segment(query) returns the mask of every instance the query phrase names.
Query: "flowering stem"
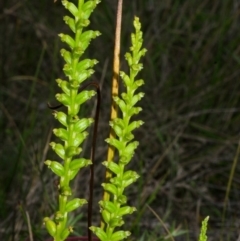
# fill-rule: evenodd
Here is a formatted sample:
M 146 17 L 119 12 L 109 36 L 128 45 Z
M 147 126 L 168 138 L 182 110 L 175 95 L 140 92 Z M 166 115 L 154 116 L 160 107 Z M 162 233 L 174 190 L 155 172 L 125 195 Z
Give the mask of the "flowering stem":
M 48 232 L 54 239 L 54 241 L 64 241 L 69 235 L 73 231 L 73 227 L 68 226 L 68 214 L 88 202 L 84 199 L 76 198 L 72 198 L 72 191 L 70 186 L 70 182 L 78 173 L 80 169 L 93 163 L 91 160 L 78 157 L 82 150 L 81 145 L 89 133 L 85 130 L 95 121 L 91 118 L 80 118 L 79 113 L 82 105 L 97 93 L 89 90 L 78 91 L 87 87 L 82 87 L 83 82 L 94 73 L 93 66 L 97 64 L 97 60 L 91 59 L 82 59 L 82 56 L 92 40 L 101 34 L 100 32 L 91 30 L 83 30 L 90 24 L 89 17 L 99 2 L 101 0 L 79 0 L 77 5 L 70 1 L 66 0 L 62 0 L 62 4 L 71 14 L 71 16 L 65 16 L 64 21 L 69 26 L 73 33 L 73 37 L 67 34 L 59 34 L 60 39 L 68 45 L 68 49 L 62 49 L 61 54 L 65 62 L 63 70 L 68 80 L 57 79 L 58 86 L 61 88 L 62 92 L 56 95 L 56 99 L 67 108 L 67 113 L 55 111 L 54 114 L 55 118 L 62 124 L 62 128 L 55 128 L 52 132 L 64 143 L 50 143 L 53 149 L 60 158 L 61 162 L 58 161 L 46 160 L 45 163 L 60 179 L 58 187 L 59 194 L 58 201 L 58 210 L 55 214 L 53 220 L 48 217 L 44 217 L 44 222 Z M 92 191 L 91 189 L 89 200 L 89 211 L 90 217 L 92 212 Z M 94 167 L 92 165 L 91 170 L 91 179 L 90 184 L 92 189 Z M 96 140 L 93 140 L 92 158 L 94 159 Z M 97 83 L 88 85 L 93 85 L 97 88 L 98 98 L 100 101 L 100 91 Z M 98 120 L 99 109 L 99 105 L 95 115 Z M 97 129 L 97 122 L 95 123 L 94 132 L 96 133 Z M 91 225 L 91 216 L 88 224 Z M 95 139 L 97 134 L 94 134 Z M 101 103 L 98 101 L 98 105 Z
M 120 72 L 120 76 L 123 81 L 126 90 L 118 96 L 118 95 L 113 96 L 113 100 L 120 110 L 121 115 L 111 120 L 110 125 L 116 136 L 106 139 L 106 142 L 113 147 L 117 149 L 119 158 L 117 162 L 110 160 L 104 161 L 103 164 L 113 175 L 104 183 L 102 185 L 104 189 L 109 195 L 109 199 L 104 199 L 99 202 L 102 218 L 102 222 L 106 224 L 99 227 L 92 226 L 91 229 L 101 241 L 119 241 L 127 238 L 130 234 L 130 232 L 119 229 L 124 223 L 123 216 L 135 212 L 136 208 L 127 205 L 127 197 L 124 193 L 125 189 L 139 178 L 139 175 L 134 171 L 130 170 L 126 170 L 126 166 L 131 160 L 138 145 L 138 141 L 134 140 L 133 130 L 139 127 L 144 123 L 140 120 L 131 121 L 133 115 L 138 114 L 142 109 L 134 105 L 145 95 L 142 92 L 136 93 L 137 89 L 145 83 L 142 79 L 136 79 L 136 76 L 143 66 L 139 61 L 146 53 L 146 49 L 142 48 L 143 38 L 142 39 L 141 25 L 138 18 L 136 16 L 134 20 L 135 33 L 131 34 L 132 45 L 129 52 L 124 55 L 128 63 L 129 69 L 129 75 L 122 71 Z

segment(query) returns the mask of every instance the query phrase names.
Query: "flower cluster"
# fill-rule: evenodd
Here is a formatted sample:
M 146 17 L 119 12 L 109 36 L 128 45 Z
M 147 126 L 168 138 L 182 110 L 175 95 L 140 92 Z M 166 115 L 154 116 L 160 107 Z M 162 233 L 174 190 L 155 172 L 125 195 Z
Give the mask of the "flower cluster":
M 54 241 L 64 241 L 72 231 L 73 227 L 67 227 L 67 221 L 68 213 L 88 202 L 85 199 L 71 198 L 72 192 L 70 186 L 70 181 L 74 178 L 81 168 L 91 164 L 90 160 L 83 158 L 76 158 L 81 152 L 81 145 L 89 133 L 85 130 L 93 123 L 93 118 L 79 118 L 78 114 L 82 104 L 95 95 L 95 91 L 90 91 L 86 90 L 79 93 L 79 87 L 87 78 L 91 76 L 94 72 L 92 68 L 97 62 L 96 60 L 87 59 L 79 60 L 92 40 L 101 34 L 97 31 L 90 30 L 82 31 L 90 24 L 89 17 L 100 0 L 78 0 L 78 7 L 69 1 L 63 0 L 62 4 L 73 16 L 64 16 L 65 23 L 69 26 L 73 33 L 74 37 L 66 34 L 59 34 L 61 40 L 69 46 L 69 50 L 65 49 L 61 49 L 61 54 L 65 61 L 63 70 L 68 80 L 56 79 L 57 83 L 63 92 L 57 94 L 56 98 L 61 104 L 67 108 L 67 113 L 54 111 L 54 117 L 62 124 L 63 128 L 58 128 L 53 130 L 54 134 L 63 142 L 61 143 L 50 142 L 52 148 L 63 161 L 62 163 L 50 160 L 44 162 L 60 179 L 59 186 L 59 209 L 55 214 L 53 220 L 48 217 L 44 218 L 44 222 L 49 233 L 54 239 Z
M 125 170 L 126 166 L 132 158 L 135 150 L 138 146 L 138 142 L 134 140 L 133 130 L 139 127 L 144 123 L 140 120 L 136 121 L 131 120 L 132 116 L 139 113 L 142 109 L 134 105 L 145 95 L 141 92 L 136 94 L 137 89 L 144 84 L 144 80 L 135 80 L 137 73 L 143 68 L 141 63 L 139 63 L 141 57 L 146 54 L 146 49 L 141 49 L 143 41 L 142 36 L 141 25 L 137 16 L 134 20 L 135 34 L 131 34 L 132 47 L 130 48 L 131 52 L 126 54 L 125 57 L 128 63 L 130 70 L 129 76 L 123 72 L 119 73 L 122 79 L 127 92 L 122 93 L 121 97 L 117 96 L 113 97 L 115 102 L 121 111 L 121 118 L 116 118 L 111 121 L 110 124 L 116 134 L 116 138 L 109 138 L 105 141 L 118 150 L 119 160 L 116 164 L 113 160 L 103 162 L 103 165 L 115 175 L 109 181 L 109 183 L 103 183 L 102 185 L 105 191 L 110 192 L 110 200 L 103 200 L 99 202 L 102 218 L 105 224 L 105 228 L 95 227 L 91 227 L 91 229 L 100 240 L 105 241 L 118 241 L 124 239 L 130 235 L 130 231 L 119 230 L 115 230 L 124 224 L 123 215 L 130 214 L 136 210 L 136 208 L 127 205 L 127 198 L 124 194 L 124 189 L 137 180 L 139 176 L 135 171 Z

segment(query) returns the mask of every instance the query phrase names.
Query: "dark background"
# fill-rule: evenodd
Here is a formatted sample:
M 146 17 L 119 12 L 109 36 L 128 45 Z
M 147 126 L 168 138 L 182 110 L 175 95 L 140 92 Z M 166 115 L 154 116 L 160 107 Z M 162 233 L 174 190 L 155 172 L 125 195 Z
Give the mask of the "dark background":
M 122 69 L 127 70 L 123 55 L 129 48 L 133 17 L 140 16 L 144 38 L 144 46 L 149 50 L 143 60 L 144 68 L 138 77 L 145 79 L 145 85 L 142 89 L 146 96 L 140 103 L 144 111 L 137 116 L 146 123 L 135 133 L 140 145 L 130 167 L 141 175 L 140 180 L 127 190 L 130 204 L 136 206 L 139 211 L 127 218 L 125 229 L 132 230 L 132 240 L 172 240 L 163 238 L 168 235 L 159 220 L 160 218 L 172 234 L 177 234 L 175 240 L 197 240 L 200 225 L 204 217 L 210 215 L 208 240 L 238 240 L 240 221 L 240 187 L 239 148 L 240 92 L 240 2 L 236 0 L 167 0 L 163 1 L 153 0 L 124 0 L 122 35 Z M 62 19 L 66 12 L 59 0 L 56 4 L 49 0 L 34 1 L 26 0 L 5 0 L 0 2 L 0 180 L 0 240 L 25 240 L 29 233 L 27 225 L 29 221 L 35 240 L 44 240 L 46 233 L 42 223 L 43 217 L 53 215 L 56 205 L 56 177 L 42 164 L 48 158 L 55 158 L 54 154 L 49 148 L 49 142 L 55 138 L 52 134 L 53 127 L 58 125 L 47 106 L 46 102 L 56 103 L 55 94 L 59 91 L 55 79 L 63 76 L 62 69 L 63 61 L 58 51 L 64 46 L 56 34 L 69 31 Z M 112 65 L 112 53 L 114 41 L 115 17 L 117 1 L 103 0 L 91 17 L 91 29 L 98 30 L 103 34 L 93 41 L 85 54 L 100 61 L 92 78 L 102 84 L 102 100 L 97 153 L 94 220 L 97 224 L 99 220 L 97 200 L 103 195 L 100 184 L 104 179 L 104 170 L 100 163 L 105 160 L 107 147 L 103 140 L 108 136 L 108 127 Z M 71 216 L 71 224 L 74 224 L 76 233 L 86 234 L 86 207 Z M 88 170 L 83 170 L 73 185 L 76 195 L 87 197 Z M 93 115 L 94 101 L 90 101 L 80 113 L 89 116 Z M 90 156 L 90 140 L 84 144 L 83 155 Z M 181 234 L 184 230 L 189 232 Z

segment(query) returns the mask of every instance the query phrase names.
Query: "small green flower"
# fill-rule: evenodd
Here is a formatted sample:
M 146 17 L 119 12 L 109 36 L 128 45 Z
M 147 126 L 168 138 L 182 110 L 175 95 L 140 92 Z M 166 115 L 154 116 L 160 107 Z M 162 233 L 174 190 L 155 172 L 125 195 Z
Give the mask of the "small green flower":
M 49 218 L 47 217 L 45 217 L 44 220 L 43 220 L 47 230 L 52 237 L 54 237 L 56 233 L 56 223 Z

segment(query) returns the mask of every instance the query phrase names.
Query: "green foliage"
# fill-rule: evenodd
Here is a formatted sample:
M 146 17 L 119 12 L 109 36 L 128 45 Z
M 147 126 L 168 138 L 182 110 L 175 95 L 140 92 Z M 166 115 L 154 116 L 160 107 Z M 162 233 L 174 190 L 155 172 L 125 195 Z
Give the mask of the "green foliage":
M 91 227 L 91 229 L 100 240 L 105 241 L 116 241 L 125 239 L 130 235 L 130 231 L 119 230 L 115 230 L 124 224 L 123 217 L 124 215 L 133 213 L 137 209 L 134 207 L 127 206 L 127 198 L 124 194 L 125 188 L 137 180 L 140 176 L 135 172 L 130 170 L 126 171 L 125 167 L 131 160 L 138 145 L 138 141 L 133 141 L 134 137 L 132 131 L 141 126 L 144 123 L 140 120 L 136 121 L 131 121 L 132 116 L 141 112 L 141 108 L 134 105 L 145 95 L 141 92 L 139 93 L 135 93 L 139 87 L 143 85 L 144 81 L 135 79 L 137 74 L 142 68 L 142 64 L 139 63 L 140 59 L 145 53 L 147 49 L 142 49 L 142 37 L 141 26 L 138 18 L 134 18 L 134 25 L 136 33 L 131 36 L 132 43 L 131 52 L 126 54 L 125 57 L 128 63 L 130 70 L 129 76 L 122 71 L 120 75 L 127 91 L 121 94 L 121 98 L 117 96 L 113 98 L 121 111 L 122 117 L 114 119 L 110 124 L 116 134 L 116 138 L 109 138 L 105 141 L 118 150 L 119 160 L 116 164 L 114 161 L 108 162 L 106 161 L 102 163 L 115 175 L 111 178 L 109 183 L 103 183 L 102 186 L 111 196 L 110 201 L 101 201 L 99 202 L 101 210 L 102 218 L 105 224 L 105 228 L 95 227 Z
M 57 161 L 48 160 L 44 162 L 56 175 L 60 177 L 59 187 L 59 210 L 54 214 L 54 221 L 47 217 L 43 219 L 49 234 L 53 237 L 55 241 L 63 241 L 73 230 L 72 226 L 67 226 L 68 213 L 87 203 L 85 199 L 74 198 L 70 199 L 72 192 L 70 185 L 70 181 L 76 176 L 80 169 L 91 164 L 91 161 L 83 158 L 75 158 L 80 154 L 82 150 L 80 146 L 86 138 L 88 134 L 86 130 L 92 123 L 94 119 L 88 118 L 79 118 L 78 114 L 82 105 L 93 96 L 95 95 L 95 92 L 86 90 L 79 93 L 79 87 L 87 78 L 91 76 L 94 72 L 92 68 L 97 62 L 96 60 L 86 59 L 80 60 L 83 54 L 90 43 L 90 41 L 101 34 L 97 31 L 90 30 L 84 31 L 84 28 L 90 24 L 89 18 L 91 13 L 99 2 L 98 0 L 88 1 L 79 0 L 77 7 L 71 2 L 63 0 L 62 4 L 74 17 L 65 16 L 64 21 L 70 28 L 74 34 L 74 38 L 66 34 L 59 34 L 61 40 L 67 44 L 70 50 L 62 49 L 61 54 L 66 63 L 63 70 L 69 81 L 58 79 L 56 80 L 63 93 L 56 94 L 56 99 L 65 106 L 67 107 L 67 113 L 61 112 L 55 112 L 54 116 L 63 126 L 63 128 L 57 128 L 52 131 L 64 144 L 52 142 L 50 144 L 55 153 L 63 160 L 62 164 Z

